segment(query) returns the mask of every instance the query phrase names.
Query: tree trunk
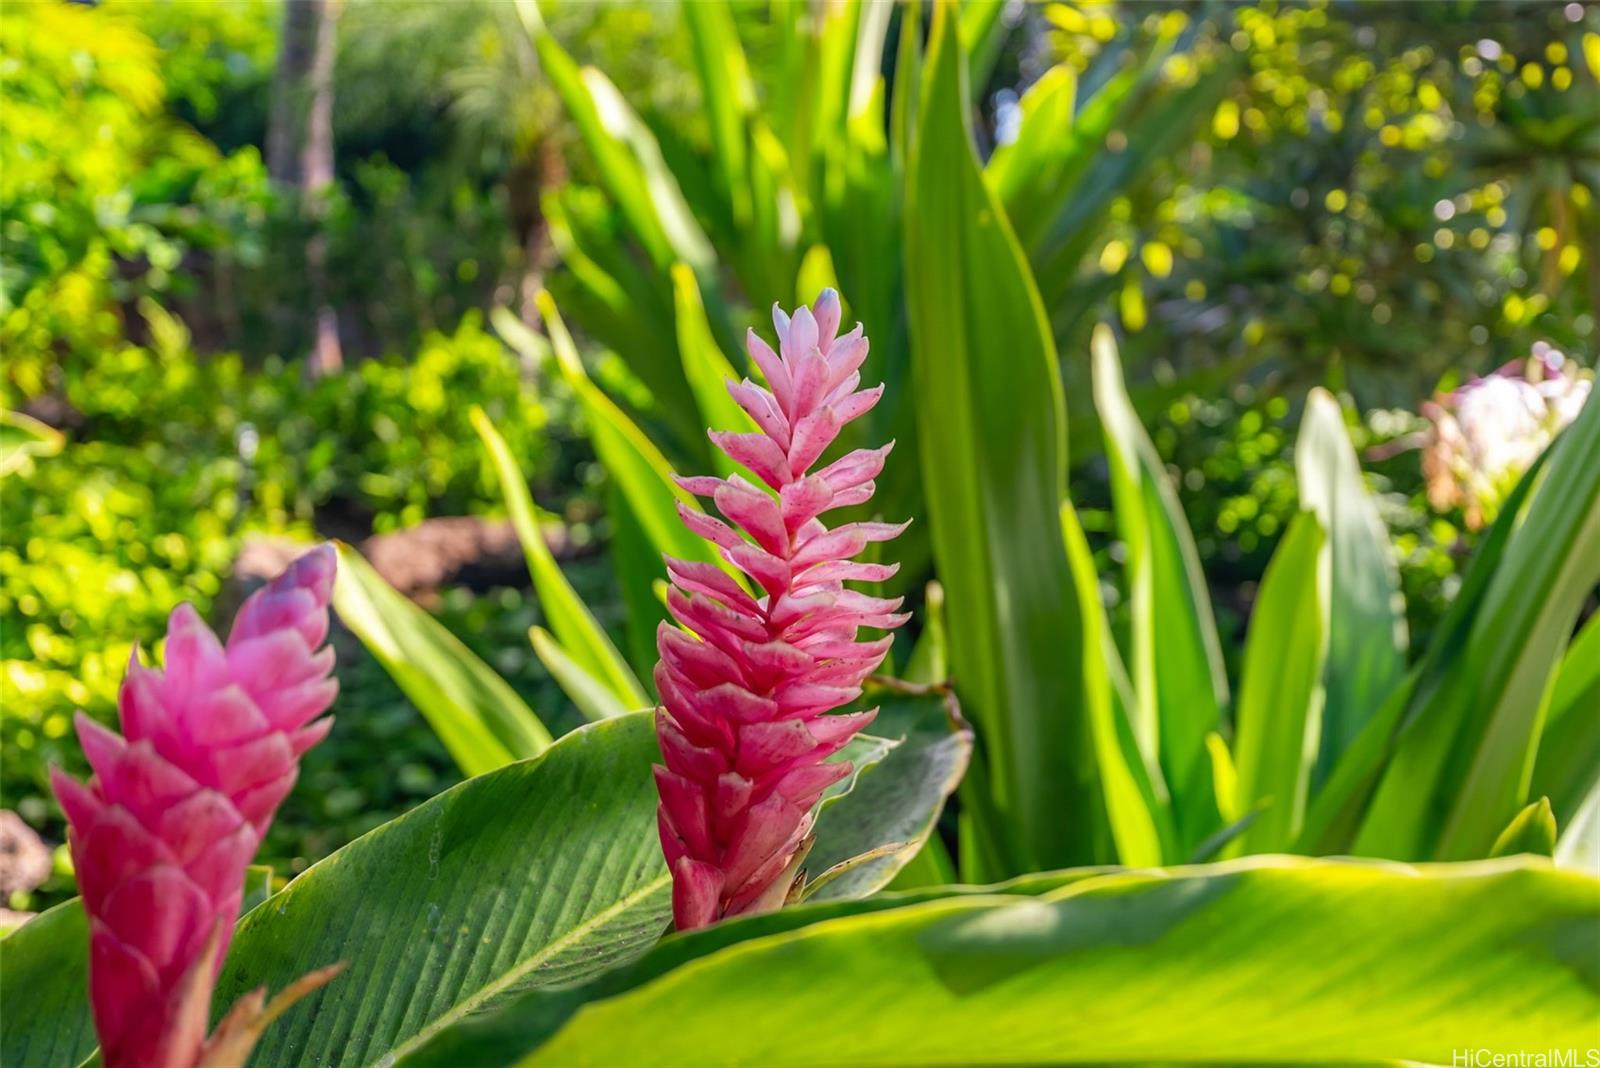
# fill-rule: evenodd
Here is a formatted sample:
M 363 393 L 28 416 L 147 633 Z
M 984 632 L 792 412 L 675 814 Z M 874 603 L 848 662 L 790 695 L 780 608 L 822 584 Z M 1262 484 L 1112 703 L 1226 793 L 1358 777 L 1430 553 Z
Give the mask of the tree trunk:
M 341 369 L 343 363 L 336 312 L 328 297 L 326 214 L 328 193 L 334 180 L 333 102 L 337 23 L 342 5 L 341 0 L 290 0 L 285 6 L 281 46 L 275 75 L 266 149 L 269 176 L 297 194 L 311 233 L 304 251 L 307 280 L 314 310 L 313 345 L 307 365 L 307 376 L 317 378 Z

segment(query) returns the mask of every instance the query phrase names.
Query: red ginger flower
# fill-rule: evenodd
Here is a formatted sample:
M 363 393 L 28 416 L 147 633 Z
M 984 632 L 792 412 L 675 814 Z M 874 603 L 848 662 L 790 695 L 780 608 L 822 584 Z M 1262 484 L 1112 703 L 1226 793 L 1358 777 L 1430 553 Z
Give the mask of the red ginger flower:
M 709 433 L 723 452 L 762 479 L 771 493 L 741 477 L 679 479 L 683 488 L 710 499 L 743 534 L 721 520 L 680 505 L 681 518 L 762 591 L 755 597 L 714 564 L 668 559 L 670 612 L 684 629 L 660 625 L 655 679 L 661 699 L 656 726 L 666 766 L 656 766 L 659 834 L 674 881 L 673 906 L 677 929 L 693 929 L 727 916 L 773 910 L 784 903 L 807 847 L 814 808 L 826 788 L 850 773 L 849 761 L 826 763 L 877 713 L 827 714 L 859 697 L 863 680 L 881 662 L 892 640 L 856 641 L 859 628 L 891 629 L 904 622 L 899 599 L 879 599 L 845 587 L 845 581 L 883 581 L 899 566 L 851 561 L 868 543 L 889 540 L 905 525 L 857 522 L 829 530 L 818 517 L 827 510 L 866 503 L 892 444 L 850 452 L 815 473 L 808 473 L 845 424 L 872 409 L 884 387 L 857 391 L 868 344 L 860 326 L 839 338 L 840 298 L 825 289 L 812 310 L 802 307 L 790 318 L 774 307 L 779 354 L 750 331 L 746 346 L 771 388 L 729 382 L 729 392 L 760 428 L 760 433 Z
M 240 909 L 245 872 L 277 807 L 295 783 L 300 755 L 327 735 L 332 718 L 317 719 L 336 695 L 332 647 L 317 651 L 329 631 L 328 604 L 337 563 L 332 547 L 324 545 L 306 554 L 242 605 L 225 647 L 187 603 L 176 608 L 169 622 L 164 671 L 141 667 L 136 652 L 118 697 L 122 737 L 79 713 L 75 726 L 95 776 L 86 785 L 53 768 L 52 784 L 69 822 L 71 850 L 90 930 L 90 998 L 106 1068 L 191 1068 L 200 1060 L 212 991 Z

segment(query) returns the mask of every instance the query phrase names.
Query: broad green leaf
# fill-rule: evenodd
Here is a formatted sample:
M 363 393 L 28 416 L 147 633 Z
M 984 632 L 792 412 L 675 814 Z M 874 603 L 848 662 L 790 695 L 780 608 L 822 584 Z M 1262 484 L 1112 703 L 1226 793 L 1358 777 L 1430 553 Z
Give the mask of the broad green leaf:
M 1343 755 L 1312 801 L 1303 831 L 1293 851 L 1328 854 L 1351 852 L 1369 801 L 1394 748 L 1396 734 L 1405 723 L 1431 716 L 1430 706 L 1450 698 L 1448 683 L 1466 646 L 1470 630 L 1502 560 L 1520 512 L 1544 464 L 1548 452 L 1537 459 L 1508 496 L 1496 521 L 1479 543 L 1460 588 L 1423 655 Z
M 741 917 L 665 939 L 633 965 L 620 967 L 588 983 L 559 990 L 534 990 L 508 1001 L 505 1005 L 449 1028 L 402 1063 L 409 1068 L 509 1063 L 546 1040 L 586 1004 L 633 989 L 724 948 L 763 936 L 786 933 L 829 920 L 872 913 L 960 895 L 1039 895 L 1069 884 L 1107 874 L 1115 869 L 1086 869 L 1031 875 L 993 886 L 947 886 L 911 892 L 878 894 L 864 900 L 809 902 L 762 915 Z
M 10 1066 L 80 1065 L 95 1049 L 96 1041 L 87 993 L 88 930 L 80 898 L 73 898 L 42 913 L 0 941 L 0 987 L 5 993 L 5 1027 L 0 1030 L 0 1063 Z M 246 871 L 242 912 L 248 912 L 271 896 L 272 868 L 251 864 Z
M 1558 826 L 1566 830 L 1585 799 L 1600 781 L 1600 615 L 1592 616 L 1570 644 L 1557 675 L 1549 703 L 1531 783 L 1530 796 L 1548 796 Z
M 672 270 L 676 304 L 676 326 L 679 351 L 684 373 L 699 407 L 700 419 L 705 427 L 725 431 L 748 432 L 757 429 L 752 419 L 734 400 L 727 390 L 727 383 L 742 378 L 718 346 L 712 334 L 693 273 L 686 265 L 676 264 Z M 712 453 L 718 474 L 725 476 L 738 471 L 753 479 L 744 468 L 727 457 L 719 448 Z
M 1003 860 L 993 875 L 1092 860 L 1102 829 L 1080 815 L 1095 811 L 1097 798 L 1089 733 L 1076 711 L 1082 702 L 1080 615 L 1075 587 L 1057 527 L 1065 475 L 1064 408 L 1054 349 L 1039 297 L 1004 214 L 982 178 L 970 139 L 963 62 L 950 7 L 941 6 L 936 14 L 907 186 L 906 262 L 912 343 L 912 387 L 922 432 L 919 441 L 932 547 L 949 608 L 951 671 L 985 745 L 987 768 L 976 768 L 1004 819 L 982 831 Z
M 1525 807 L 1498 836 L 1489 853 L 1489 857 L 1501 857 L 1525 853 L 1549 857 L 1554 853 L 1557 841 L 1557 826 L 1548 798 L 1542 798 Z
M 521 758 L 539 755 L 552 743 L 547 728 L 510 686 L 428 613 L 388 585 L 353 548 L 338 544 L 339 567 L 332 603 L 343 623 L 358 637 L 427 720 L 461 770 L 468 775 L 481 774 Z
M 1329 576 L 1323 531 L 1314 512 L 1302 511 L 1291 523 L 1267 567 L 1250 618 L 1235 718 L 1235 741 L 1232 752 L 1236 768 L 1235 811 L 1256 810 L 1256 817 L 1234 844 L 1235 852 L 1266 852 L 1284 849 L 1301 830 L 1318 753 L 1324 700 L 1323 675 L 1329 640 Z
M 0 1062 L 8 1068 L 55 1068 L 76 1065 L 97 1046 L 87 997 L 88 927 L 80 899 L 73 898 L 46 911 L 0 940 L 0 988 L 4 993 L 4 1027 L 0 1029 Z
M 659 759 L 650 711 L 595 722 L 565 736 L 541 755 L 464 782 L 364 836 L 311 868 L 241 919 L 213 1001 L 213 1017 L 258 984 L 275 990 L 314 968 L 341 959 L 350 964 L 339 980 L 300 1004 L 269 1029 L 251 1065 L 369 1065 L 406 1054 L 440 1031 L 526 991 L 582 983 L 644 952 L 660 938 L 670 920 L 670 881 L 657 842 L 651 764 Z M 74 1064 L 93 1046 L 85 988 L 86 935 L 80 905 L 73 900 L 0 944 L 6 996 L 5 1064 Z M 858 788 L 893 749 L 890 741 L 862 736 L 842 754 L 858 763 L 857 774 L 834 790 L 829 811 L 845 812 L 851 787 Z M 902 830 L 893 813 L 876 840 L 861 820 L 835 820 L 850 846 L 899 840 Z M 825 818 L 818 823 L 818 848 L 832 850 L 830 829 Z M 23 1036 L 11 1024 L 38 1020 Z M 856 810 L 868 822 L 876 806 Z
M 1134 688 L 1138 704 L 1132 725 L 1143 749 L 1156 752 L 1174 802 L 1182 846 L 1191 846 L 1217 828 L 1205 737 L 1220 726 L 1228 692 L 1210 600 L 1193 539 L 1169 476 L 1126 393 L 1114 337 L 1104 324 L 1095 329 L 1092 348 L 1095 401 L 1104 432 L 1118 530 L 1126 548 L 1131 621 L 1131 656 Z
M 530 643 L 541 662 L 566 695 L 586 718 L 592 721 L 613 717 L 644 707 L 650 703 L 647 699 L 642 699 L 632 705 L 626 704 L 576 661 L 548 630 L 535 626 L 529 630 Z
M 1359 461 L 1349 439 L 1340 406 L 1330 393 L 1319 388 L 1309 394 L 1294 454 L 1301 506 L 1314 511 L 1324 531 L 1331 572 L 1325 708 L 1316 779 L 1324 778 L 1405 673 L 1406 628 L 1395 561 L 1386 528 L 1363 482 Z
M 952 694 L 919 696 L 868 693 L 868 701 L 883 700 L 878 716 L 868 729 L 876 736 L 900 743 L 861 776 L 851 792 L 821 809 L 817 822 L 817 843 L 804 865 L 817 878 L 838 865 L 871 853 L 870 861 L 855 866 L 809 896 L 819 900 L 866 896 L 884 887 L 921 849 L 932 833 L 945 802 L 960 783 L 969 762 L 973 740 L 971 728 L 961 719 Z
M 543 1022 L 558 1029 L 517 1063 L 530 1066 L 725 1064 L 911 1067 L 952 1064 L 1271 1063 L 1326 1060 L 1446 1062 L 1461 1048 L 1503 1051 L 1588 1048 L 1600 1004 L 1589 966 L 1600 927 L 1600 881 L 1522 858 L 1473 865 L 1420 867 L 1268 857 L 1206 867 L 1106 874 L 1030 896 L 961 895 L 758 933 L 571 1012 L 552 1011 Z M 849 976 L 849 989 L 817 979 L 826 975 Z
M 1590 402 L 1548 451 L 1549 460 L 1476 612 L 1464 647 L 1446 682 L 1446 696 L 1408 724 L 1370 807 L 1356 848 L 1365 855 L 1454 859 L 1485 855 L 1506 823 L 1524 805 L 1544 710 L 1563 648 L 1581 606 L 1600 581 L 1600 403 Z
M 545 541 L 532 497 L 514 455 L 482 409 L 474 406 L 468 415 L 490 456 L 544 614 L 567 662 L 609 693 L 615 706 L 623 710 L 642 708 L 650 703 L 641 685 L 604 630 L 566 578 Z
M 717 221 L 718 237 L 748 297 L 758 306 L 782 292 L 792 278 L 794 250 L 802 227 L 787 154 L 756 105 L 756 93 L 730 5 L 722 0 L 709 0 L 682 7 L 711 137 L 714 192 L 690 200 Z
M 1090 721 L 1107 818 L 1121 863 L 1137 866 L 1155 866 L 1175 852 L 1169 809 L 1159 801 L 1146 770 L 1144 759 L 1115 691 L 1110 664 L 1118 656 L 1100 598 L 1093 557 L 1074 507 L 1068 501 L 1059 509 L 1064 542 L 1078 588 L 1086 592 L 1081 596 L 1085 711 Z
M 22 412 L 0 409 L 0 477 L 22 471 L 33 459 L 56 455 L 63 449 L 66 439 L 60 431 Z
M 643 951 L 658 938 L 670 912 L 669 879 L 651 828 L 655 794 L 648 767 L 658 756 L 648 714 L 591 724 L 565 736 L 538 758 L 517 763 L 454 787 L 314 865 L 240 922 L 214 998 L 214 1016 L 257 984 L 277 989 L 309 970 L 341 959 L 350 963 L 338 980 L 298 1005 L 268 1030 L 251 1064 L 372 1064 L 515 990 L 583 979 Z

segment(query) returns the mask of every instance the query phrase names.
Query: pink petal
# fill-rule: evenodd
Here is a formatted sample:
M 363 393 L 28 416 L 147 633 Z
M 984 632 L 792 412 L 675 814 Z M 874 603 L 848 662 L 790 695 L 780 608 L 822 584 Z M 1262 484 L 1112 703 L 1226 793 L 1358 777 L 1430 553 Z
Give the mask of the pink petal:
M 708 925 L 717 919 L 719 902 L 725 882 L 722 872 L 712 864 L 683 856 L 673 866 L 673 909 L 675 926 L 681 931 L 691 930 Z

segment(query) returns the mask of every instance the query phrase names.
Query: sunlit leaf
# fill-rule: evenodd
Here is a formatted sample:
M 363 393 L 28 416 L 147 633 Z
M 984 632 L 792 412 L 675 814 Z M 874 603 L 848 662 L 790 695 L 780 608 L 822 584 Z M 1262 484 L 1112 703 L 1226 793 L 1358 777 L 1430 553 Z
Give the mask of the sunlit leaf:
M 1406 629 L 1395 562 L 1386 527 L 1366 489 L 1338 402 L 1326 390 L 1314 389 L 1308 397 L 1294 456 L 1301 506 L 1315 512 L 1325 533 L 1331 571 L 1326 689 L 1317 778 L 1323 778 L 1403 676 Z
M 547 728 L 510 686 L 433 617 L 387 584 L 353 548 L 338 544 L 338 573 L 332 601 L 340 619 L 363 643 L 423 715 L 464 774 L 477 775 L 544 751 L 552 742 Z
M 473 408 L 469 417 L 490 455 L 543 612 L 561 646 L 565 664 L 585 674 L 610 695 L 622 710 L 643 708 L 651 702 L 627 664 L 602 627 L 568 581 L 546 543 L 529 489 L 507 444 L 480 408 Z M 570 697 L 573 690 L 560 678 Z
M 1255 809 L 1255 818 L 1235 843 L 1235 851 L 1268 852 L 1284 849 L 1301 830 L 1320 742 L 1324 702 L 1323 673 L 1328 650 L 1329 570 L 1322 527 L 1313 513 L 1303 511 L 1293 520 L 1268 565 L 1251 613 L 1235 717 L 1236 813 Z
M 1079 598 L 1060 538 L 1057 511 L 1065 492 L 1064 411 L 1054 349 L 1039 298 L 1003 212 L 980 174 L 968 127 L 964 68 L 950 8 L 941 6 L 935 20 L 908 183 L 906 264 L 912 333 L 912 386 L 921 425 L 920 448 L 931 540 L 948 607 L 951 666 L 964 706 L 980 728 L 987 754 L 987 785 L 1008 825 L 979 828 L 1015 871 L 1093 859 L 1103 828 L 1081 816 L 1096 811 L 1092 750 L 1076 712 L 1082 700 Z

